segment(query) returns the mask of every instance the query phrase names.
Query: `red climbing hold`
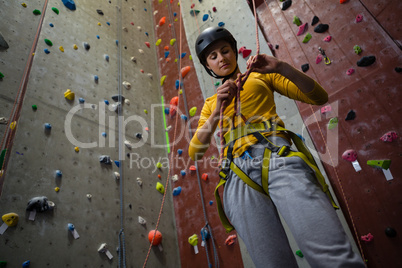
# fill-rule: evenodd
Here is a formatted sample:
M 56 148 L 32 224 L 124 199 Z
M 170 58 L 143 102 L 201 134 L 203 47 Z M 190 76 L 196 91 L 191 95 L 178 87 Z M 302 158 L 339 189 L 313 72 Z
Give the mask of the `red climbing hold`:
M 190 8 L 191 8 L 191 9 L 195 7 L 195 4 L 193 3 Z
M 340 0 L 340 4 L 342 4 L 348 1 L 349 0 Z
M 187 67 L 183 67 L 181 70 L 181 76 L 184 78 L 188 73 L 191 69 L 191 67 L 189 66 L 185 66 Z
M 158 178 L 161 179 L 163 177 L 159 174 L 158 173 Z
M 166 17 L 162 17 L 159 22 L 159 25 L 160 27 L 165 24 L 166 20 Z
M 150 43 L 149 42 L 145 42 L 146 45 L 149 49 L 150 47 Z
M 300 27 L 299 25 L 299 29 L 297 35 L 298 36 L 302 35 L 306 31 L 308 27 L 308 23 L 306 23 L 302 24 Z
M 333 36 L 329 35 L 323 39 L 323 41 L 328 42 L 330 42 L 332 38 L 332 37 Z
M 347 70 L 346 73 L 348 75 L 352 75 L 355 71 L 355 69 L 351 68 Z
M 196 168 L 194 165 L 190 166 L 189 170 L 190 169 L 192 171 L 196 171 Z
M 243 59 L 244 58 L 248 57 L 251 53 L 252 51 L 250 49 L 246 49 L 246 47 L 244 46 L 239 49 L 239 54 L 242 54 L 243 55 Z
M 153 246 L 157 246 L 158 245 L 162 242 L 162 236 L 161 232 L 153 230 L 151 230 L 148 235 L 149 242 L 152 243 Z M 154 237 L 155 235 L 155 239 Z M 153 243 L 152 241 L 153 239 Z
M 201 177 L 205 182 L 208 178 L 208 174 L 207 173 L 203 173 Z
M 359 14 L 356 16 L 356 23 L 358 23 L 362 21 L 363 19 L 363 15 Z
M 179 100 L 178 97 L 173 97 L 170 102 L 170 112 L 169 112 L 171 116 L 174 116 L 175 115 L 177 110 L 178 100 Z
M 133 21 L 132 23 L 131 21 L 131 25 L 134 25 Z
M 392 142 L 398 138 L 397 133 L 394 131 L 389 131 L 380 138 L 383 142 Z
M 212 8 L 213 12 L 217 12 L 217 11 L 216 7 L 214 7 Z
M 316 64 L 319 64 L 322 60 L 323 58 L 321 54 L 318 54 L 316 58 Z

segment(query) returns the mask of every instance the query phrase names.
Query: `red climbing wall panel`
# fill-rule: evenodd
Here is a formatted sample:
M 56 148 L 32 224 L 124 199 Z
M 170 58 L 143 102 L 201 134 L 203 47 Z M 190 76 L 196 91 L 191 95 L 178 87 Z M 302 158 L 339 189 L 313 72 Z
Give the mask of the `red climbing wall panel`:
M 402 13 L 402 5 L 400 1 L 348 1 L 342 5 L 337 1 L 324 1 L 316 0 L 294 1 L 291 7 L 285 11 L 281 11 L 281 2 L 276 0 L 267 0 L 256 3 L 261 28 L 268 42 L 279 47 L 272 52 L 280 59 L 288 62 L 300 70 L 302 65 L 308 63 L 310 68 L 306 73 L 317 80 L 329 93 L 329 104 L 333 111 L 324 115 L 320 113 L 320 107 L 297 103 L 300 112 L 318 152 L 326 156 L 322 160 L 330 181 L 353 233 L 364 254 L 368 267 L 402 267 L 402 260 L 400 256 L 402 249 L 401 237 L 402 233 L 402 172 L 401 159 L 402 153 L 401 137 L 391 143 L 384 143 L 379 138 L 391 129 L 402 135 L 401 121 L 402 111 L 401 102 L 402 74 L 395 71 L 396 66 L 402 67 L 400 44 L 401 37 L 399 20 Z M 394 179 L 387 181 L 381 169 L 372 168 L 365 163 L 369 160 L 380 160 L 387 159 L 393 160 L 390 169 Z M 298 27 L 292 23 L 294 16 L 298 16 L 302 22 L 309 24 L 307 31 L 312 34 L 312 39 L 307 43 L 301 43 L 305 35 L 297 36 Z M 348 149 L 355 149 L 362 170 L 356 173 L 351 163 L 342 159 L 342 153 Z M 314 33 L 311 21 L 314 16 L 319 16 L 320 23 L 329 24 L 329 30 L 324 33 Z M 316 64 L 318 47 L 322 47 L 332 62 L 329 66 L 323 62 Z M 356 62 L 364 56 L 376 56 L 376 63 L 367 67 L 358 67 Z M 328 130 L 327 125 L 331 117 L 338 117 L 339 122 L 335 130 Z M 388 237 L 385 233 L 386 227 L 391 227 L 397 231 L 396 237 Z M 351 109 L 357 113 L 355 120 L 345 121 L 346 116 Z M 360 241 L 360 237 L 369 233 L 375 237 L 371 242 Z M 363 50 L 358 56 L 352 48 L 358 44 Z M 359 14 L 363 15 L 363 22 L 355 23 L 355 17 Z M 345 73 L 350 68 L 355 68 L 355 73 L 349 76 Z M 328 35 L 332 35 L 332 39 L 329 43 L 322 40 Z M 327 139 L 335 133 L 335 138 Z
M 200 177 L 203 173 L 208 173 L 208 181 L 200 180 L 204 199 L 201 199 L 196 173 L 189 170 L 188 168 L 195 163 L 188 157 L 188 145 L 191 138 L 185 121 L 179 117 L 176 125 L 176 118 L 169 115 L 167 119 L 167 125 L 172 127 L 168 134 L 171 144 L 169 158 L 173 153 L 174 157 L 170 164 L 172 169 L 170 174 L 178 174 L 179 180 L 173 184 L 172 188 L 182 186 L 181 195 L 174 197 L 175 216 L 181 262 L 182 267 L 208 267 L 206 252 L 205 248 L 201 247 L 201 239 L 200 232 L 206 223 L 202 206 L 203 201 L 205 205 L 207 218 L 212 230 L 217 252 L 219 257 L 219 267 L 233 267 L 233 263 L 238 267 L 243 267 L 240 249 L 237 243 L 230 246 L 225 246 L 225 241 L 228 236 L 220 222 L 213 193 L 219 179 L 217 169 L 207 163 L 213 155 L 218 156 L 218 152 L 210 149 L 206 153 L 203 161 L 198 161 Z M 161 76 L 167 75 L 161 91 L 165 100 L 165 105 L 169 104 L 172 98 L 178 96 L 178 91 L 174 85 L 179 76 L 179 69 L 189 65 L 191 69 L 183 81 L 183 88 L 188 108 L 197 107 L 196 116 L 200 114 L 204 101 L 193 64 L 189 58 L 190 52 L 185 34 L 184 27 L 180 28 L 180 11 L 176 0 L 170 6 L 165 2 L 153 1 L 153 10 L 158 11 L 154 16 L 154 22 L 157 26 L 161 18 L 166 17 L 166 24 L 156 28 L 156 38 L 162 40 L 161 44 L 156 47 L 159 63 L 159 69 Z M 199 240 L 198 247 L 199 253 L 195 255 L 193 247 L 188 242 L 188 237 L 197 233 Z M 183 94 L 179 96 L 179 115 L 186 114 Z M 215 268 L 212 243 L 209 239 L 207 244 L 210 261 Z M 181 50 L 177 53 L 187 53 L 182 59 L 180 68 L 174 61 L 179 58 L 175 49 L 180 49 L 181 44 Z M 190 126 L 194 132 L 198 124 L 198 117 L 190 121 Z M 170 61 L 165 61 L 165 46 L 169 46 L 169 55 Z M 173 37 L 177 40 L 175 45 L 171 46 L 170 41 Z M 177 150 L 182 148 L 183 154 L 178 157 Z M 183 176 L 179 175 L 181 170 L 185 170 L 187 174 Z M 213 205 L 208 204 L 213 199 Z M 155 44 L 151 42 L 151 49 Z M 172 13 L 178 14 L 175 18 Z M 177 21 L 173 23 L 176 17 Z M 167 174 L 162 177 L 166 178 Z

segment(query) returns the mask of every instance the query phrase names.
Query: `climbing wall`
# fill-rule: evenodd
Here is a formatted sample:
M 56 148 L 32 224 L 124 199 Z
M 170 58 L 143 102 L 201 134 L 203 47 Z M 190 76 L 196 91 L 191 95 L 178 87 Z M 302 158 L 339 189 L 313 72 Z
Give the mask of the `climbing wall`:
M 402 250 L 401 234 L 402 221 L 400 205 L 402 200 L 400 193 L 402 189 L 400 160 L 402 147 L 400 138 L 401 130 L 401 73 L 402 60 L 398 18 L 402 11 L 401 1 L 384 2 L 380 1 L 294 1 L 286 10 L 280 1 L 266 0 L 257 2 L 260 25 L 276 56 L 292 64 L 295 68 L 302 69 L 302 65 L 309 64 L 309 69 L 305 72 L 318 81 L 329 92 L 329 102 L 320 108 L 300 103 L 296 103 L 314 143 L 316 152 L 320 157 L 360 251 L 367 262 L 367 267 L 401 267 L 402 263 L 398 253 Z M 315 29 L 321 24 L 327 24 L 329 29 Z M 318 19 L 316 24 L 311 25 L 315 15 Z M 301 25 L 297 26 L 295 16 L 299 18 Z M 312 38 L 306 38 L 310 34 Z
M 4 76 L 0 81 L 0 117 L 5 117 L 7 124 L 0 125 L 2 136 L 1 150 L 7 149 L 2 167 L 4 173 L 0 179 L 0 214 L 16 213 L 19 217 L 18 224 L 7 228 L 6 223 L 1 222 L 0 249 L 0 267 L 7 261 L 7 267 L 20 267 L 28 262 L 33 267 L 141 267 L 147 258 L 148 267 L 180 267 L 180 263 L 171 192 L 170 188 L 165 189 L 163 213 L 159 216 L 163 193 L 157 191 L 158 174 L 166 175 L 168 165 L 163 126 L 163 111 L 160 105 L 160 87 L 156 51 L 145 44 L 155 39 L 151 2 L 147 1 L 79 1 L 57 0 L 31 0 L 22 5 L 22 1 L 0 1 L 1 35 L 10 47 L 0 46 L 0 71 Z M 150 247 L 148 233 L 157 226 L 164 238 L 159 246 Z M 52 210 L 49 200 L 56 204 Z M 2 219 L 12 225 L 6 217 Z

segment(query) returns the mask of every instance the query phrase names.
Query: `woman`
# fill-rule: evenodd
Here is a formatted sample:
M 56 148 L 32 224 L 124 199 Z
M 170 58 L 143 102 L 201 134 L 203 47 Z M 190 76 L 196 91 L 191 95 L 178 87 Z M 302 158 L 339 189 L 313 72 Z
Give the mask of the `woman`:
M 289 150 L 291 142 L 291 132 L 283 131 L 284 123 L 277 115 L 273 92 L 275 91 L 292 99 L 315 105 L 321 105 L 327 102 L 328 96 L 324 89 L 311 78 L 286 63 L 265 54 L 250 57 L 247 63 L 251 68 L 251 72 L 240 94 L 242 118 L 232 121 L 234 113 L 234 99 L 237 87 L 235 81 L 240 73 L 237 63 L 237 43 L 229 31 L 218 26 L 204 30 L 197 39 L 196 50 L 200 61 L 210 75 L 216 78 L 222 78 L 222 85 L 217 88 L 217 93 L 206 100 L 201 113 L 197 130 L 190 143 L 189 154 L 193 160 L 199 160 L 209 146 L 211 138 L 219 122 L 221 106 L 224 105 L 223 131 L 226 135 L 225 160 L 220 174 L 225 184 L 223 199 L 225 217 L 220 217 L 228 232 L 234 227 L 245 243 L 256 267 L 298 267 L 278 215 L 279 211 L 289 227 L 299 247 L 307 260 L 312 267 L 364 267 L 361 257 L 354 253 L 330 201 L 316 181 L 319 173 L 305 155 Z M 325 182 L 321 181 L 321 186 L 325 189 Z

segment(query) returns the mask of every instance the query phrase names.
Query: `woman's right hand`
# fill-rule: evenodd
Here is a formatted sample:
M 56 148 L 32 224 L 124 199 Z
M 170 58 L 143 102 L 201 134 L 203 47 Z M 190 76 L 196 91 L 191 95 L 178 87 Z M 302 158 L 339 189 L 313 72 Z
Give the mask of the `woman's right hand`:
M 225 104 L 225 109 L 232 101 L 235 96 L 237 88 L 235 81 L 228 79 L 225 83 L 218 87 L 217 90 L 217 99 L 215 111 L 219 114 L 223 102 L 226 101 Z

